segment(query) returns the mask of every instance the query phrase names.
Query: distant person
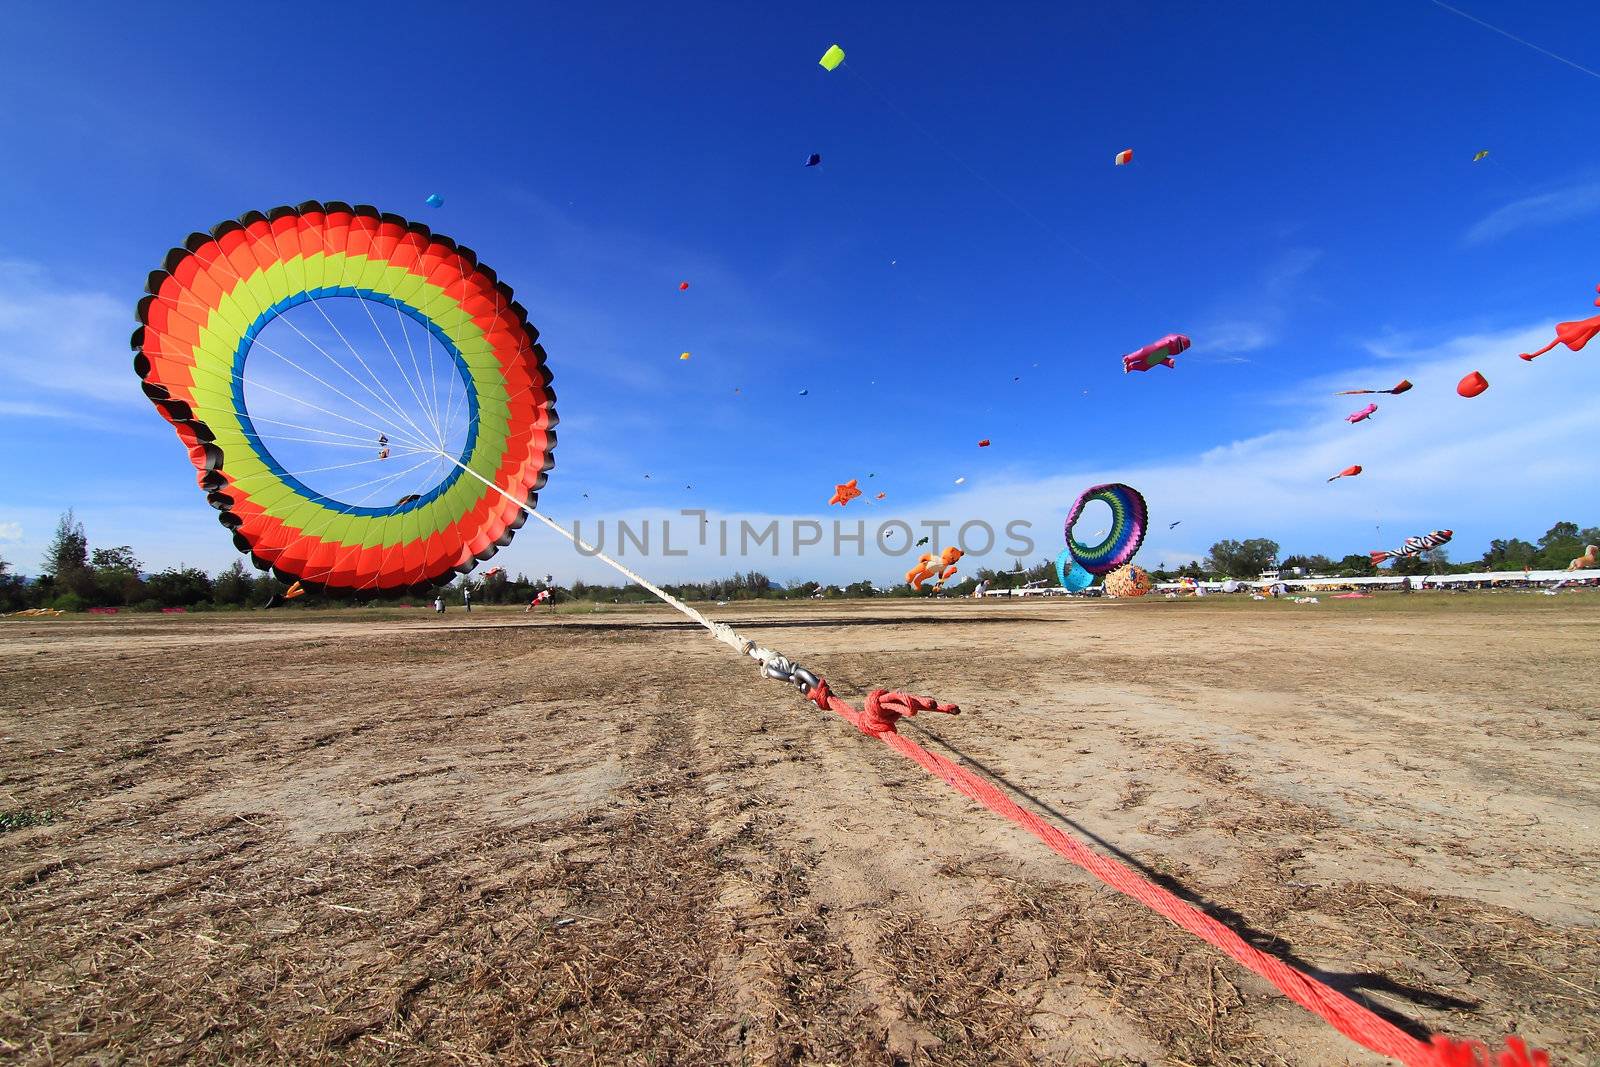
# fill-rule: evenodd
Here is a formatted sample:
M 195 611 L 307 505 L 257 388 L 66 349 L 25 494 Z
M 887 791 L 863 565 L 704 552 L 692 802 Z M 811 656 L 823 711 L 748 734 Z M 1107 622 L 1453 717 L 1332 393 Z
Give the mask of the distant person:
M 442 596 L 436 596 L 434 599 L 434 609 L 437 614 L 443 614 L 445 610 L 444 600 Z
M 466 613 L 470 613 L 471 609 L 471 593 L 469 588 L 463 587 L 463 601 Z

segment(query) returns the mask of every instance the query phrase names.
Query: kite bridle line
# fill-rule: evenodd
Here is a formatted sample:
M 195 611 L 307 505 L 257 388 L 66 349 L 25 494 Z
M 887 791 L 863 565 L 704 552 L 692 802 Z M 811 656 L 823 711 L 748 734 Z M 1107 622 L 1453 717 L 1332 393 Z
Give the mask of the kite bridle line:
M 714 639 L 759 662 L 764 677 L 792 684 L 809 698 L 820 683 L 817 676 L 788 658 L 741 635 L 731 626 L 711 619 L 581 538 L 526 502 L 520 500 L 476 471 L 441 450 L 440 455 L 550 529 L 566 539 L 585 554 L 595 557 L 708 631 Z

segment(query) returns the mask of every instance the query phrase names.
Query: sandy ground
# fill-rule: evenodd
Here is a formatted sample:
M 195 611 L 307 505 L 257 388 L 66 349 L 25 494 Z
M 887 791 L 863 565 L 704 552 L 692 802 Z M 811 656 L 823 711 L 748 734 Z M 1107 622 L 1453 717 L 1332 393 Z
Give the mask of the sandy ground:
M 316 612 L 0 622 L 0 934 L 0 1060 L 180 1062 L 876 1063 L 1379 1064 L 1224 957 L 1094 882 L 1024 836 L 660 610 L 563 615 Z M 1501 593 L 1294 604 L 921 602 L 715 608 L 717 614 L 817 670 L 850 698 L 880 684 L 960 702 L 964 714 L 905 726 L 921 742 L 995 773 L 1032 804 L 1370 1005 L 1426 1028 L 1494 1041 L 1514 1029 L 1573 1065 L 1600 1058 L 1600 596 Z

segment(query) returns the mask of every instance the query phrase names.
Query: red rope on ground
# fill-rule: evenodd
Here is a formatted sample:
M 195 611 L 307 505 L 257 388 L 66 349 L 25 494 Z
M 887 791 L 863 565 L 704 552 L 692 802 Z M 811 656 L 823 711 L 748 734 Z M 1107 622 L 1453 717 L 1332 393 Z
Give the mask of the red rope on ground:
M 1550 1067 L 1547 1053 L 1529 1048 L 1517 1037 L 1507 1037 L 1505 1049 L 1495 1054 L 1479 1042 L 1459 1041 L 1437 1034 L 1426 1044 L 1324 983 L 1247 943 L 1235 931 L 1114 859 L 1102 855 L 1016 803 L 989 780 L 897 733 L 897 720 L 923 712 L 959 713 L 959 707 L 928 698 L 877 689 L 868 694 L 863 711 L 833 695 L 825 681 L 819 681 L 808 696 L 820 708 L 834 711 L 864 733 L 873 736 L 974 801 L 1032 833 L 1056 853 L 1185 930 L 1216 947 L 1357 1043 L 1412 1067 Z

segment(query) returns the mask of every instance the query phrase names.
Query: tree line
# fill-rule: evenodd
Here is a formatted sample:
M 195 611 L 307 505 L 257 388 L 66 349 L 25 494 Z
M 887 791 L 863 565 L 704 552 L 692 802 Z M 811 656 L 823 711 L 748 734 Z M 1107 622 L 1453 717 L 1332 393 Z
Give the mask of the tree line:
M 286 584 L 247 565 L 241 556 L 215 576 L 195 567 L 177 566 L 149 574 L 130 546 L 92 548 L 82 524 L 70 510 L 61 517 L 44 557 L 41 575 L 29 579 L 13 573 L 8 563 L 0 558 L 0 614 L 34 606 L 80 611 L 96 608 L 142 611 L 170 609 L 203 610 L 261 607 L 285 593 Z M 1381 573 L 1399 575 L 1458 573 L 1480 570 L 1562 569 L 1588 545 L 1600 543 L 1600 528 L 1558 521 L 1533 544 L 1517 538 L 1495 539 L 1479 559 L 1452 563 L 1447 546 L 1390 563 Z M 1156 580 L 1252 578 L 1267 570 L 1299 568 L 1306 573 L 1339 577 L 1366 577 L 1380 573 L 1366 554 L 1350 554 L 1337 561 L 1321 555 L 1281 555 L 1281 545 L 1267 538 L 1217 541 L 1205 557 L 1172 570 L 1152 570 Z M 668 592 L 684 600 L 713 601 L 864 598 L 875 596 L 908 597 L 922 595 L 903 582 L 882 588 L 865 579 L 842 585 L 802 579 L 778 583 L 756 570 L 724 578 L 664 585 Z M 526 604 L 547 587 L 549 581 L 492 568 L 493 573 L 457 578 L 416 599 L 470 595 L 475 602 L 489 604 Z M 996 590 L 1055 580 L 1055 561 L 1046 559 L 1027 567 L 1020 561 L 1011 569 L 978 568 L 946 586 L 949 595 L 969 595 L 981 582 Z M 643 587 L 579 582 L 564 588 L 550 588 L 553 600 L 643 604 L 654 599 Z M 358 603 L 358 598 L 319 597 L 317 602 Z

